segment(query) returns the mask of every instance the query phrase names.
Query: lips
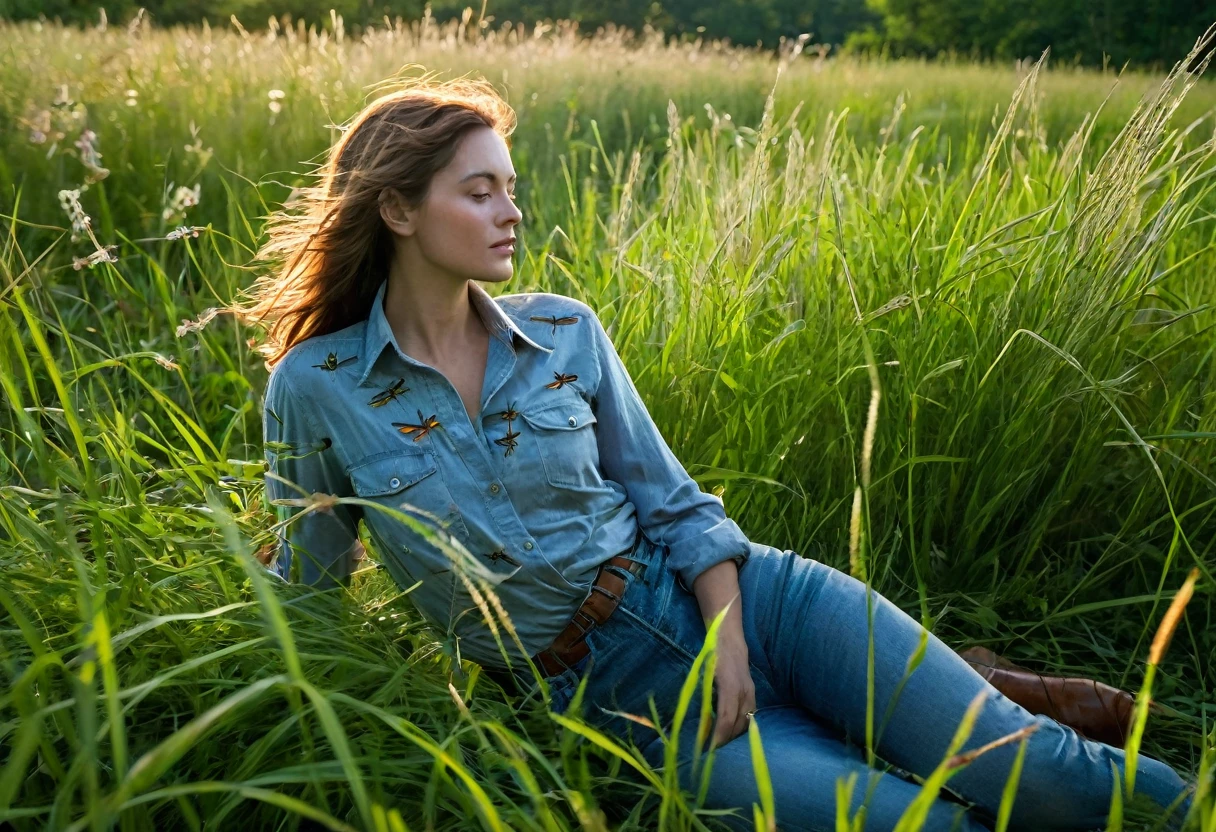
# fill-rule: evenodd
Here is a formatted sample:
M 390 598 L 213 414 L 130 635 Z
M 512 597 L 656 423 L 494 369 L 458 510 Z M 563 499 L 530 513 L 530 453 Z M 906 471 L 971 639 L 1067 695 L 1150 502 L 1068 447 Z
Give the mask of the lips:
M 514 244 L 516 241 L 516 237 L 508 237 L 510 238 L 505 238 L 491 245 L 492 248 L 496 248 Z

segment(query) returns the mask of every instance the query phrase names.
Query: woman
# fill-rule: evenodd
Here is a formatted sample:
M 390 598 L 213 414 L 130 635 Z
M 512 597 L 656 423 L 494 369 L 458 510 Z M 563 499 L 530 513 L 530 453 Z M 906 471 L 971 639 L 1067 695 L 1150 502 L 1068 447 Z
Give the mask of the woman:
M 846 738 L 865 739 L 868 635 L 865 590 L 857 581 L 814 560 L 749 541 L 716 498 L 701 492 L 661 437 L 593 309 L 574 299 L 549 293 L 491 296 L 477 284 L 509 281 L 520 213 L 514 202 L 515 176 L 507 141 L 515 115 L 487 83 L 424 81 L 376 100 L 357 115 L 332 150 L 320 187 L 304 192 L 305 211 L 278 217 L 263 255 L 282 265 L 256 285 L 246 317 L 269 322 L 265 430 L 271 467 L 266 485 L 287 523 L 274 569 L 320 588 L 345 583 L 361 550 L 356 525 L 365 522 L 382 563 L 458 655 L 492 668 L 513 667 L 522 685 L 534 668 L 550 684 L 552 708 L 563 711 L 583 680 L 587 719 L 636 744 L 653 764 L 663 762 L 664 747 L 652 727 L 618 714 L 655 715 L 668 726 L 680 688 L 712 620 L 725 607 L 714 677 L 713 761 L 707 806 L 738 809 L 735 828 L 752 828 L 750 805 L 758 801 L 746 729 L 753 718 L 761 731 L 781 829 L 833 829 L 837 779 L 856 773 L 851 811 L 866 803 L 866 829 L 890 829 L 920 788 L 907 779 L 869 767 Z M 1031 727 L 1013 818 L 1015 828 L 1087 828 L 1103 823 L 1123 753 L 1028 712 L 996 692 L 958 656 L 931 635 L 921 664 L 904 680 L 906 669 L 924 634 L 918 623 L 873 594 L 875 752 L 885 761 L 923 777 L 940 762 L 965 710 L 979 694 L 985 699 L 967 749 Z M 949 782 L 974 808 L 940 799 L 932 807 L 928 828 L 977 828 L 995 813 L 1018 746 L 1012 743 L 983 754 Z M 1136 784 L 1158 803 L 1185 802 L 1183 781 L 1167 765 L 1141 757 Z M 693 755 L 697 700 L 679 741 L 681 785 L 695 793 L 703 766 Z M 494 623 L 495 601 L 506 611 L 519 641 Z

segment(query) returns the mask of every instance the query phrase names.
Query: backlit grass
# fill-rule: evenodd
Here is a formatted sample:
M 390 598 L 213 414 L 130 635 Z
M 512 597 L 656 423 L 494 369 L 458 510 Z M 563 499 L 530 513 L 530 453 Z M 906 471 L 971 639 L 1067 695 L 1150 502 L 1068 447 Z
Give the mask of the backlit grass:
M 476 69 L 506 89 L 521 118 L 513 149 L 525 216 L 515 290 L 573 294 L 598 310 L 666 439 L 705 489 L 716 491 L 753 540 L 801 551 L 820 544 L 834 566 L 855 570 L 954 645 L 983 642 L 1028 666 L 1140 688 L 1154 632 L 1190 569 L 1201 575 L 1168 654 L 1153 669 L 1152 696 L 1168 713 L 1150 716 L 1142 749 L 1208 784 L 1213 764 L 1213 551 L 1216 546 L 1216 363 L 1213 85 L 1197 76 L 1124 77 L 1104 104 L 1115 76 L 1044 68 L 823 61 L 804 54 L 772 58 L 710 45 L 671 47 L 610 32 L 584 43 L 566 34 L 390 28 L 370 34 L 127 29 L 75 31 L 0 23 L 0 345 L 0 670 L 0 818 L 19 828 L 250 828 L 316 821 L 331 828 L 562 829 L 713 827 L 665 776 L 568 715 L 555 720 L 539 701 L 520 702 L 441 651 L 386 573 L 369 567 L 342 596 L 271 584 L 251 555 L 274 534 L 262 489 L 260 418 L 265 373 L 242 327 L 220 309 L 246 286 L 263 216 L 284 200 L 371 86 L 410 61 L 448 72 Z M 79 211 L 91 220 L 75 234 L 57 195 L 90 179 Z M 1205 784 L 1189 828 L 1216 831 L 1216 802 Z

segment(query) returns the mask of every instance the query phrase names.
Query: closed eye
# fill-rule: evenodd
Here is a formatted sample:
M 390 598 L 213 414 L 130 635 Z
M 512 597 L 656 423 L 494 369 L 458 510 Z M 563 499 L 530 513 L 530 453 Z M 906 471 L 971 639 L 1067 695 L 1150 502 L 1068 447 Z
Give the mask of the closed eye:
M 472 196 L 479 201 L 483 201 L 491 196 L 491 194 L 473 194 Z M 513 202 L 516 198 L 516 194 L 512 193 L 507 195 Z

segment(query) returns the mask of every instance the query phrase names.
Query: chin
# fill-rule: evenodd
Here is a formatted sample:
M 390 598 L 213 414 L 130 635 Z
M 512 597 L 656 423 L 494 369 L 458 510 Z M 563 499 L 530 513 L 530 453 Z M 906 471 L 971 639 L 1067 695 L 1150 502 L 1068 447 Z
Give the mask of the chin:
M 503 283 L 510 280 L 514 275 L 513 268 L 500 271 L 496 270 L 474 279 L 489 283 Z

